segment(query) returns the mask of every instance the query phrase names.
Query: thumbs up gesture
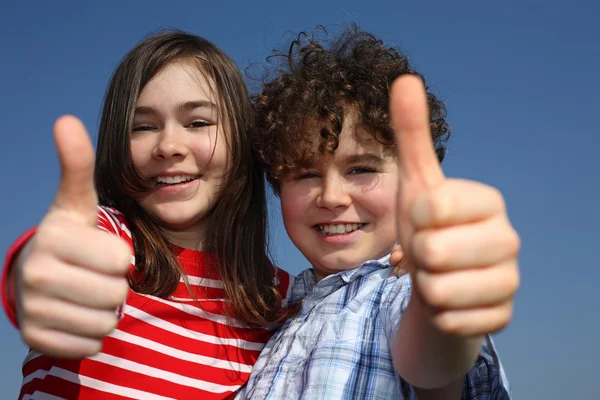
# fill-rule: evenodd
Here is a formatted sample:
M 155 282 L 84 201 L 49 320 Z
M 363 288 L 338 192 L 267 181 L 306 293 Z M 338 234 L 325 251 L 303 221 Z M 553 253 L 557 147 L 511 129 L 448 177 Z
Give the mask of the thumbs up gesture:
M 82 123 L 74 117 L 66 116 L 59 119 L 54 125 L 54 136 L 61 167 L 60 183 L 55 199 L 30 242 L 21 251 L 15 264 L 17 316 L 23 339 L 31 348 L 49 355 L 78 358 L 92 355 L 100 351 L 103 337 L 111 332 L 117 324 L 117 307 L 123 303 L 128 292 L 128 285 L 125 276 L 131 260 L 131 251 L 124 240 L 97 229 L 98 202 L 93 180 L 94 170 L 94 151 L 87 133 Z
M 498 190 L 478 182 L 446 178 L 441 169 L 432 143 L 426 94 L 422 81 L 415 76 L 407 75 L 395 81 L 391 89 L 390 110 L 397 145 L 400 168 L 398 203 L 399 212 L 398 231 L 406 263 L 413 280 L 413 297 L 422 304 L 424 313 L 441 333 L 463 336 L 471 336 L 495 332 L 506 326 L 511 319 L 514 296 L 519 284 L 517 257 L 520 245 L 518 236 L 509 221 L 502 195 Z

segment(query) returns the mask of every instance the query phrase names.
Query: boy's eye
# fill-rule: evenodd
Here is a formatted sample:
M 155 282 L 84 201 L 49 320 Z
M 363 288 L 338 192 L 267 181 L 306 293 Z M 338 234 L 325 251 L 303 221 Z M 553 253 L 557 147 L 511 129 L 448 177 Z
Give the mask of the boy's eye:
M 210 122 L 203 120 L 195 120 L 186 126 L 186 128 L 201 128 L 212 125 Z
M 318 174 L 314 172 L 301 172 L 303 173 L 299 173 L 294 176 L 294 180 L 298 180 L 307 179 L 318 177 Z
M 361 166 L 362 167 L 354 167 L 349 170 L 349 174 L 358 174 L 373 173 L 377 171 L 373 168 L 369 167 L 365 167 Z

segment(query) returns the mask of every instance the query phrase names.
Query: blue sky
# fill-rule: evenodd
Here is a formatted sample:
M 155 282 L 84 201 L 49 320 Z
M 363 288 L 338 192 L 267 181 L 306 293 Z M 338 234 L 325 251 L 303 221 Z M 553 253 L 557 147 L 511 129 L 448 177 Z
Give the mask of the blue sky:
M 480 180 L 499 188 L 505 195 L 511 219 L 521 236 L 523 247 L 521 254 L 522 285 L 517 298 L 514 319 L 508 329 L 495 337 L 516 398 L 531 399 L 594 399 L 600 344 L 599 290 L 600 263 L 596 257 L 600 239 L 600 130 L 598 122 L 600 115 L 600 23 L 600 3 L 589 1 L 512 1 L 496 2 L 307 0 L 300 2 L 268 1 L 261 2 L 191 1 L 54 2 L 3 0 L 0 10 L 0 108 L 4 149 L 0 164 L 5 175 L 0 207 L 7 213 L 0 229 L 0 250 L 3 254 L 18 233 L 40 221 L 55 192 L 59 171 L 51 136 L 52 122 L 66 112 L 80 116 L 95 139 L 103 94 L 109 78 L 121 57 L 142 37 L 163 27 L 176 27 L 206 37 L 224 49 L 242 68 L 262 60 L 274 48 L 279 48 L 293 33 L 323 24 L 332 31 L 352 21 L 406 51 L 436 94 L 446 101 L 453 133 L 444 167 L 446 175 Z M 26 351 L 18 335 L 5 318 L 0 318 L 0 385 L 6 398 L 16 397 L 21 379 L 20 365 Z M 276 201 L 272 201 L 272 233 L 275 261 L 294 274 L 308 266 L 284 234 Z

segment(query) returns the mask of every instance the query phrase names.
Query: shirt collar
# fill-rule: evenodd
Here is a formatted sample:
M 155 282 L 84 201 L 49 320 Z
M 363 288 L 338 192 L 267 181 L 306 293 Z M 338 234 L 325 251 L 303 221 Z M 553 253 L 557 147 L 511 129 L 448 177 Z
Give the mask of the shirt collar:
M 392 266 L 389 264 L 390 252 L 388 254 L 376 260 L 369 260 L 364 262 L 358 267 L 353 269 L 347 270 L 328 276 L 319 282 L 316 281 L 314 270 L 310 268 L 303 271 L 298 275 L 294 281 L 291 294 L 289 300 L 290 303 L 295 303 L 312 293 L 317 285 L 324 287 L 333 288 L 337 289 L 338 286 L 342 286 L 351 282 L 371 272 L 376 269 L 386 268 Z M 328 289 L 328 292 L 333 291 Z

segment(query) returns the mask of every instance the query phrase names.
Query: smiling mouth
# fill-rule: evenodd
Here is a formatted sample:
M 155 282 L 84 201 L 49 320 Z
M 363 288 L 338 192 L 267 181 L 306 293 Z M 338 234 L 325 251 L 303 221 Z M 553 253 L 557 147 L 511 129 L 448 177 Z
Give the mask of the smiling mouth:
M 200 175 L 192 176 L 185 176 L 176 176 L 160 177 L 156 178 L 155 187 L 168 186 L 172 186 L 187 183 L 200 178 Z
M 314 227 L 321 233 L 328 236 L 342 235 L 351 233 L 362 228 L 366 224 L 362 223 L 354 223 L 350 224 L 319 224 Z

